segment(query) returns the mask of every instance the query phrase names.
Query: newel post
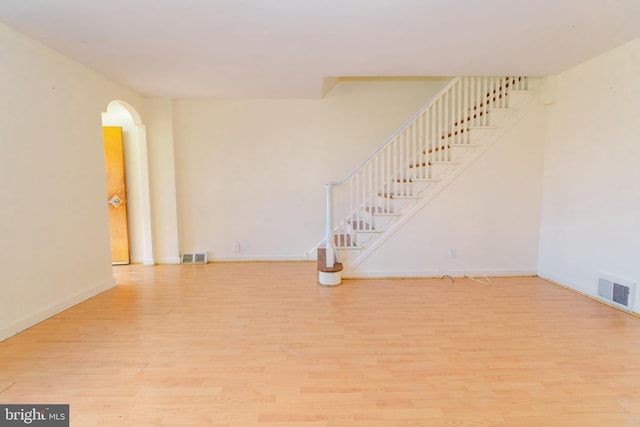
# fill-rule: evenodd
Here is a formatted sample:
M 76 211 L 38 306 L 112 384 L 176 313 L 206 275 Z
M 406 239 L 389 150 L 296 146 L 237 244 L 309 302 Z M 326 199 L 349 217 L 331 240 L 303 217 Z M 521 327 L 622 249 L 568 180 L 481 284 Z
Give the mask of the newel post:
M 334 267 L 336 260 L 336 250 L 333 235 L 333 198 L 332 196 L 334 183 L 325 184 L 326 196 L 326 229 L 325 233 L 326 247 L 326 267 L 330 268 Z

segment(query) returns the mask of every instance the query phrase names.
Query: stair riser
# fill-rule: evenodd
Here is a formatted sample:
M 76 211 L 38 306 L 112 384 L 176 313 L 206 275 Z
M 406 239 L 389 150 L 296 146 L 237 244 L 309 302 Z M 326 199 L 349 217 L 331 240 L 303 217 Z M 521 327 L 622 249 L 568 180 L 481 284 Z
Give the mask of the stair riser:
M 454 169 L 455 169 L 455 164 L 449 163 L 435 163 L 430 166 L 431 170 L 431 174 L 433 178 L 437 178 L 435 179 L 441 178 L 447 174 Z
M 446 150 L 442 150 L 435 153 L 430 153 L 423 156 L 422 162 L 428 162 L 432 163 L 434 162 L 455 161 L 455 154 L 451 148 L 447 148 Z
M 404 183 L 395 186 L 391 186 L 389 192 L 401 196 L 418 197 L 430 188 L 434 187 L 438 182 L 417 181 L 412 182 Z
M 480 128 L 475 128 L 471 129 L 470 134 L 470 140 L 473 145 L 481 145 L 487 142 L 492 140 L 494 133 L 494 129 L 490 127 L 484 127 Z
M 403 211 L 408 208 L 413 207 L 416 203 L 416 199 L 407 199 L 395 198 L 397 199 L 392 199 L 393 211 L 402 214 Z
M 409 182 L 402 182 L 400 183 L 393 183 L 389 185 L 386 192 L 398 196 L 414 196 L 418 190 L 417 183 Z
M 511 118 L 514 112 L 513 109 L 490 109 L 489 121 L 492 127 L 499 126 L 503 124 L 508 122 Z
M 367 243 L 378 237 L 378 233 L 360 233 L 356 231 L 356 235 L 355 239 L 357 244 L 357 246 L 365 246 L 366 248 Z
M 432 155 L 431 158 L 433 160 L 438 160 L 443 159 L 454 162 L 460 160 L 468 151 L 473 149 L 474 147 L 469 144 L 464 145 L 460 144 L 458 145 L 453 145 L 446 150 L 442 155 Z M 425 155 L 423 161 L 430 159 Z
M 512 108 L 516 107 L 519 105 L 523 105 L 528 103 L 531 99 L 534 94 L 530 91 L 513 91 L 509 93 L 509 107 Z
M 350 264 L 354 260 L 360 256 L 362 251 L 359 249 L 338 249 L 337 254 L 338 258 L 342 264 L 346 266 Z M 345 275 L 345 270 L 343 270 L 342 274 Z
M 418 167 L 407 168 L 404 173 L 408 180 L 409 179 L 416 178 L 421 179 L 423 178 L 436 180 L 440 178 L 445 171 L 446 173 L 449 168 L 453 168 L 457 159 L 462 158 L 467 149 L 456 149 L 456 160 L 448 161 L 443 161 L 435 159 L 430 162 L 432 163 L 428 165 L 426 161 Z M 392 191 L 390 192 L 399 193 L 396 191 Z M 400 193 L 404 195 L 406 193 Z
M 435 183 L 431 183 L 422 181 L 411 182 L 412 190 L 412 194 L 417 195 L 421 193 L 431 186 Z
M 372 219 L 371 218 L 371 222 L 374 226 L 376 230 L 384 231 L 387 227 L 388 226 L 396 221 L 397 217 L 396 216 L 386 215 L 374 215 Z
M 450 147 L 453 153 L 453 157 L 456 162 L 463 162 L 466 156 L 470 155 L 474 152 L 477 147 L 476 145 L 468 144 L 464 146 L 460 146 Z

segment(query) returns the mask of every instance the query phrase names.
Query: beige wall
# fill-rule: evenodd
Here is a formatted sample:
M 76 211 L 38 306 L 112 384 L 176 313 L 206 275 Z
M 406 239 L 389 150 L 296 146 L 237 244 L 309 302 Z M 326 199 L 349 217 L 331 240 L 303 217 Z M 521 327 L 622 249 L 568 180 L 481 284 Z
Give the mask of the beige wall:
M 341 180 L 446 83 L 446 79 L 424 81 L 341 81 L 323 100 L 179 100 L 174 103 L 174 122 L 180 239 L 182 251 L 207 251 L 212 260 L 267 259 L 302 259 L 322 239 L 324 232 L 324 182 Z M 233 241 L 240 244 L 240 252 L 232 252 Z
M 147 98 L 146 103 L 146 121 L 148 144 L 149 175 L 153 236 L 153 250 L 155 261 L 161 264 L 174 264 L 180 262 L 180 257 L 177 222 L 175 167 L 173 129 L 173 101 L 168 98 Z
M 106 187 L 101 128 L 101 114 L 111 99 L 123 99 L 140 109 L 142 100 L 138 95 L 0 24 L 0 128 L 2 132 L 0 143 L 0 201 L 0 269 L 3 273 L 0 282 L 0 340 L 100 291 L 113 285 L 105 192 Z
M 515 125 L 415 216 L 358 267 L 355 274 L 359 276 L 417 276 L 512 275 L 535 274 L 537 265 L 544 138 L 545 110 L 541 103 L 536 103 L 523 119 Z M 450 248 L 455 251 L 455 257 L 449 257 Z
M 557 101 L 550 107 L 545 154 L 544 189 L 540 242 L 539 274 L 592 295 L 596 294 L 598 273 L 603 272 L 636 283 L 640 282 L 640 124 L 640 38 L 557 75 Z M 640 295 L 636 295 L 636 311 L 640 310 Z

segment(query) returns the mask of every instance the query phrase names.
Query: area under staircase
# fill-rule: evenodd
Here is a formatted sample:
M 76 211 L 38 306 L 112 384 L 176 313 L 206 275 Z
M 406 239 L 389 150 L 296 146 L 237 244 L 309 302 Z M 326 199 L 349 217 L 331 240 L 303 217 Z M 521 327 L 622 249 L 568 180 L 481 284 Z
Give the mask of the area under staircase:
M 325 238 L 318 246 L 318 266 L 320 282 L 324 284 L 338 284 L 338 278 L 327 279 L 330 283 L 323 283 L 323 274 L 334 275 L 339 273 L 347 277 L 354 275 L 357 266 L 444 189 L 524 115 L 534 100 L 539 84 L 539 79 L 520 76 L 503 77 L 459 77 L 452 80 L 356 169 L 340 182 L 327 184 L 327 221 Z

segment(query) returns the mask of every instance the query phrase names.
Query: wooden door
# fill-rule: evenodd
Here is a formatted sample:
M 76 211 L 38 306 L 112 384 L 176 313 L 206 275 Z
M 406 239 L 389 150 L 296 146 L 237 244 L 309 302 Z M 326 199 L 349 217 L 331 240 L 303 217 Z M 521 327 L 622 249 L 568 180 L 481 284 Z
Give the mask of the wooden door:
M 129 264 L 129 245 L 127 215 L 127 197 L 125 183 L 125 175 L 122 131 L 122 127 L 103 127 L 104 146 L 107 178 L 107 201 L 109 212 L 109 218 L 112 258 L 112 264 Z

